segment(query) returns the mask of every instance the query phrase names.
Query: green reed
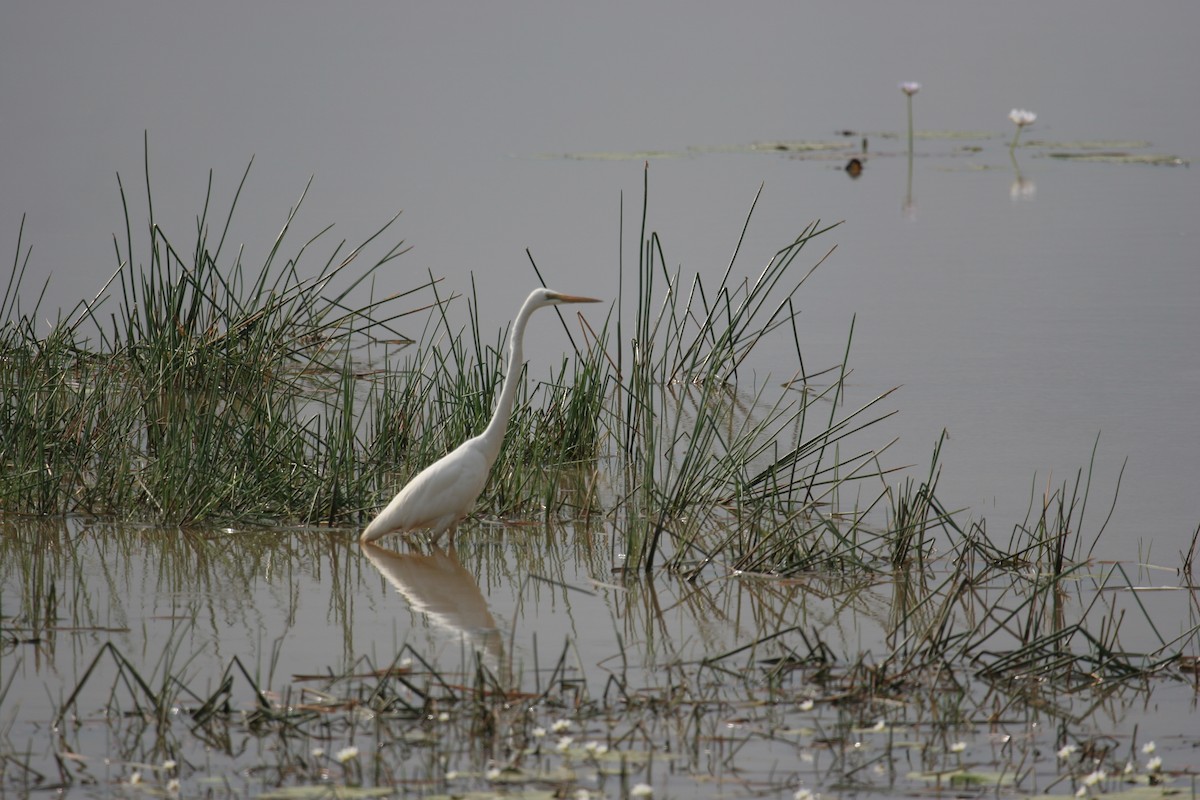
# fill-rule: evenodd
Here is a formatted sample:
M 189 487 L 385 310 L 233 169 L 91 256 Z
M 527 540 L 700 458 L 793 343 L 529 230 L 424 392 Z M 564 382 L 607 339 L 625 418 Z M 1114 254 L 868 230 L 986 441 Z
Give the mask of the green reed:
M 15 299 L 29 258 L 17 255 L 4 299 L 0 462 L 0 510 L 38 513 L 84 513 L 147 518 L 176 523 L 208 519 L 356 523 L 416 471 L 485 426 L 504 370 L 505 336 L 483 334 L 472 289 L 465 329 L 453 322 L 452 300 L 431 275 L 397 297 L 354 304 L 374 272 L 404 253 L 403 243 L 385 246 L 363 267 L 371 246 L 396 220 L 349 253 L 337 242 L 320 254 L 328 228 L 286 252 L 302 193 L 260 268 L 250 269 L 225 244 L 249 167 L 227 211 L 217 214 L 210 187 L 191 242 L 183 247 L 157 220 L 146 160 L 146 229 L 137 236 L 123 181 L 118 183 L 127 226 L 116 244 L 117 268 L 101 293 L 39 336 L 31 314 L 18 313 Z M 857 419 L 870 408 L 819 423 L 812 412 L 819 402 L 837 406 L 845 364 L 832 386 L 811 390 L 796 335 L 797 292 L 811 270 L 792 276 L 806 243 L 830 229 L 811 224 L 752 277 L 739 277 L 735 255 L 716 287 L 666 270 L 661 238 L 647 230 L 646 192 L 631 351 L 624 353 L 625 304 L 618 302 L 605 324 L 566 331 L 577 349 L 541 383 L 523 382 L 505 448 L 479 506 L 484 514 L 616 514 L 637 567 L 651 568 L 659 556 L 682 562 L 714 548 L 747 550 L 746 542 L 714 542 L 694 523 L 696 509 L 724 506 L 747 518 L 777 520 L 830 501 L 830 491 L 856 471 L 830 447 L 871 422 Z M 788 368 L 789 391 L 759 385 L 749 396 L 738 382 L 738 370 L 759 343 L 774 335 L 792 339 L 800 369 Z M 420 335 L 411 337 L 393 329 L 396 319 L 419 312 L 425 318 Z
M 755 558 L 756 568 L 788 569 L 817 519 L 833 524 L 825 515 L 843 485 L 880 474 L 873 468 L 879 450 L 867 447 L 843 457 L 840 447 L 888 415 L 874 410 L 885 394 L 846 414 L 840 411 L 847 363 L 814 373 L 806 370 L 796 325 L 801 287 L 824 258 L 802 268 L 796 266 L 808 243 L 835 227 L 812 223 L 764 264 L 743 276 L 737 261 L 756 201 L 727 267 L 714 288 L 667 266 L 663 240 L 648 229 L 648 185 L 642 211 L 636 274 L 620 281 L 637 287 L 631 320 L 619 304 L 616 325 L 618 343 L 633 329 L 629 352 L 620 347 L 612 356 L 618 400 L 612 407 L 608 457 L 620 466 L 612 470 L 616 517 L 631 567 L 650 570 L 663 558 L 669 566 L 689 569 L 698 562 Z M 748 389 L 740 370 L 757 347 L 790 342 L 796 359 L 779 375 Z M 740 523 L 710 531 L 714 508 L 729 511 Z M 763 561 L 764 541 L 769 539 L 770 563 Z
M 16 301 L 25 267 L 18 251 L 2 305 L 0 377 L 0 511 L 112 514 L 179 522 L 208 518 L 338 519 L 367 504 L 366 483 L 358 466 L 355 338 L 366 333 L 387 334 L 395 317 L 377 315 L 385 300 L 352 307 L 347 299 L 378 269 L 403 253 L 403 243 L 392 245 L 352 276 L 348 268 L 395 219 L 353 251 L 337 243 L 310 277 L 300 267 L 324 231 L 308 241 L 285 263 L 280 255 L 299 204 L 291 210 L 264 264 L 256 271 L 245 268 L 239 254 L 232 266 L 217 266 L 238 196 L 218 229 L 210 232 L 211 185 L 193 245 L 181 250 L 155 219 L 147 168 L 147 226 L 144 240 L 135 236 L 123 184 L 120 191 L 126 216 L 125 243 L 116 243 L 119 266 L 99 297 L 62 317 L 43 334 L 36 331 L 37 308 L 21 314 Z M 104 305 L 116 303 L 116 312 L 103 316 Z

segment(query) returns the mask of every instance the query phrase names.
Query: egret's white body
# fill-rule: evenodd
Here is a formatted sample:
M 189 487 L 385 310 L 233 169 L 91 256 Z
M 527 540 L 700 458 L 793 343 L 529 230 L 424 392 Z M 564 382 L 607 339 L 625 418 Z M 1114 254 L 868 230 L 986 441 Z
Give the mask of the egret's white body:
M 498 456 L 512 411 L 518 382 L 523 365 L 523 338 L 526 325 L 533 312 L 545 306 L 572 303 L 599 302 L 595 299 L 568 295 L 546 289 L 536 289 L 527 298 L 513 323 L 506 377 L 493 415 L 486 429 L 480 434 L 466 441 L 412 478 L 363 532 L 360 539 L 363 543 L 372 542 L 390 533 L 428 530 L 431 541 L 435 542 L 447 531 L 453 532 L 469 511 L 486 484 L 491 467 Z

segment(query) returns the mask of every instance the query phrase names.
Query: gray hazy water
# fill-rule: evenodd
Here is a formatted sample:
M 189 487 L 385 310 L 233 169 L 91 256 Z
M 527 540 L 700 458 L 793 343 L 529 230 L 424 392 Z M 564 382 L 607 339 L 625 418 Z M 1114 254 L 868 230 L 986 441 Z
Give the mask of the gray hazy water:
M 919 765 L 911 739 L 940 750 L 940 736 L 969 742 L 971 762 L 985 769 L 1024 760 L 1023 791 L 1060 780 L 1065 768 L 1053 756 L 1063 741 L 1109 740 L 1121 750 L 1157 740 L 1169 770 L 1186 770 L 1195 741 L 1195 685 L 1164 670 L 1148 690 L 1139 683 L 1049 688 L 1044 698 L 1018 680 L 987 683 L 975 670 L 1015 644 L 1000 622 L 978 648 L 979 664 L 956 666 L 965 714 L 947 719 L 936 692 L 914 690 L 877 704 L 897 726 L 898 752 L 862 732 L 865 707 L 845 698 L 842 671 L 865 654 L 891 653 L 898 612 L 914 614 L 916 598 L 945 597 L 935 576 L 906 601 L 893 580 L 813 574 L 785 581 L 715 574 L 694 584 L 676 574 L 609 582 L 606 523 L 500 529 L 479 525 L 460 550 L 360 547 L 339 530 L 167 530 L 71 520 L 0 522 L 0 607 L 5 624 L 0 676 L 6 692 L 0 712 L 0 751 L 55 780 L 63 753 L 76 755 L 64 772 L 97 782 L 64 787 L 68 796 L 123 796 L 131 772 L 141 768 L 149 784 L 166 783 L 147 768 L 169 756 L 183 764 L 183 791 L 252 796 L 274 787 L 271 766 L 318 744 L 331 753 L 351 743 L 370 755 L 377 735 L 368 713 L 348 727 L 334 713 L 315 725 L 322 739 L 300 730 L 273 738 L 248 722 L 258 688 L 280 705 L 354 694 L 361 681 L 374 686 L 370 672 L 416 655 L 412 685 L 425 686 L 430 668 L 454 685 L 471 686 L 476 654 L 504 686 L 550 697 L 527 710 L 537 725 L 577 713 L 550 688 L 557 661 L 566 654 L 564 685 L 580 687 L 585 707 L 603 695 L 617 717 L 639 718 L 638 703 L 619 700 L 627 692 L 650 698 L 680 690 L 679 677 L 707 658 L 730 672 L 684 691 L 705 692 L 708 707 L 698 712 L 714 732 L 690 759 L 674 756 L 675 768 L 652 770 L 657 788 L 699 797 L 763 795 L 761 786 L 739 792 L 720 785 L 720 778 L 769 785 L 797 776 L 819 788 L 852 772 L 826 737 L 840 731 L 865 739 L 865 752 L 888 767 L 855 779 L 886 796 L 926 781 L 904 775 Z M 1092 568 L 1061 594 L 1064 623 L 1072 624 L 1089 609 L 1093 634 L 1107 614 L 1128 615 L 1120 637 L 1121 650 L 1149 653 L 1176 634 L 1194 609 L 1188 592 L 1096 592 Z M 766 677 L 772 656 L 806 653 L 804 630 L 830 648 L 832 677 Z M 158 727 L 130 709 L 146 697 L 115 674 L 114 657 L 101 647 L 106 643 L 171 704 L 170 721 Z M 454 746 L 432 776 L 419 756 L 382 752 L 390 769 L 403 762 L 416 794 L 448 769 L 478 769 L 473 749 Z M 190 714 L 221 686 L 228 669 L 230 710 L 213 728 L 228 731 L 231 746 L 214 745 Z M 962 609 L 1015 602 L 1001 575 L 995 585 L 979 584 Z M 13 767 L 4 777 L 13 791 L 41 781 Z M 728 759 L 710 757 L 722 737 L 740 743 Z M 49 724 L 67 698 L 75 700 L 62 726 Z M 714 684 L 728 684 L 732 703 L 713 701 Z M 603 738 L 604 722 L 582 719 L 591 737 Z M 805 695 L 822 698 L 815 711 L 794 708 Z M 739 693 L 769 687 L 765 704 Z M 55 603 L 42 594 L 52 582 L 59 586 Z M 611 678 L 626 689 L 610 695 Z M 635 766 L 634 780 L 650 776 Z
M 793 159 L 781 154 L 702 153 L 650 162 L 651 223 L 663 236 L 669 262 L 715 278 L 727 263 L 756 189 L 766 187 L 739 265 L 749 275 L 811 219 L 847 220 L 821 244 L 839 249 L 801 295 L 805 356 L 811 364 L 829 363 L 841 353 L 852 315 L 858 314 L 851 362 L 860 399 L 901 384 L 883 440 L 900 436 L 890 462 L 924 464 L 942 428 L 949 430 L 942 495 L 1003 529 L 1022 518 L 1032 486 L 1071 479 L 1101 435 L 1094 497 L 1107 500 L 1128 457 L 1121 497 L 1100 555 L 1173 563 L 1199 521 L 1200 429 L 1196 307 L 1200 297 L 1195 227 L 1200 188 L 1195 170 L 1057 162 L 1030 146 L 1017 153 L 1036 193 L 1013 199 L 1007 111 L 1022 106 L 1040 114 L 1022 140 L 1149 140 L 1153 151 L 1194 158 L 1200 105 L 1195 33 L 1200 11 L 1193 3 L 1013 3 L 964 10 L 959 4 L 763 4 L 697 9 L 689 4 L 430 6 L 287 4 L 245 6 L 227 2 L 172 8 L 143 3 L 79 7 L 28 3 L 4 11 L 0 40 L 0 249 L 14 252 L 22 213 L 32 256 L 22 296 L 27 308 L 48 277 L 43 318 L 96 292 L 115 267 L 111 235 L 124 229 L 115 176 L 120 171 L 140 222 L 143 131 L 148 133 L 157 218 L 175 239 L 190 238 L 212 168 L 217 208 L 224 210 L 251 155 L 256 159 L 231 237 L 257 265 L 310 175 L 316 176 L 293 245 L 332 222 L 332 240 L 360 241 L 402 207 L 399 234 L 415 247 L 376 285 L 379 293 L 408 288 L 430 270 L 456 292 L 479 286 L 485 328 L 503 326 L 535 279 L 523 251 L 527 246 L 557 288 L 615 298 L 620 196 L 624 193 L 627 231 L 636 229 L 643 173 L 642 160 L 574 160 L 561 155 L 716 147 L 780 139 L 832 139 L 843 128 L 870 134 L 872 157 L 862 178 L 851 182 L 835 161 Z M 905 126 L 901 79 L 924 84 L 915 100 L 917 129 L 994 132 L 972 155 L 947 140 L 918 139 L 909 205 L 902 140 L 882 137 Z M 762 353 L 754 374 L 791 375 L 792 355 Z M 532 345 L 532 356 L 557 356 L 556 341 Z M 626 237 L 626 264 L 636 259 L 635 241 Z

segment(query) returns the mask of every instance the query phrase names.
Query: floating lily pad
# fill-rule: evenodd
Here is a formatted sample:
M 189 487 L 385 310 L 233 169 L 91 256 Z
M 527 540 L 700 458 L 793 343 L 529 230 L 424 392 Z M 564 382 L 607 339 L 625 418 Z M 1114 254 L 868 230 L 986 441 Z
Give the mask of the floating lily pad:
M 594 750 L 589 750 L 585 747 L 571 747 L 563 753 L 574 759 L 584 760 L 595 763 L 604 772 L 614 772 L 610 767 L 615 768 L 615 772 L 619 772 L 627 765 L 641 765 L 652 761 L 670 761 L 679 757 L 675 753 L 616 749 L 598 752 Z
M 1178 787 L 1172 787 L 1164 785 L 1140 785 L 1138 786 L 1126 786 L 1114 791 L 1105 791 L 1101 796 L 1106 800 L 1161 800 L 1182 795 L 1189 796 L 1188 790 Z M 1037 795 L 1026 799 L 1033 800 L 1036 796 L 1040 800 L 1044 800 L 1047 795 Z
M 429 731 L 418 729 L 413 729 L 403 733 L 401 737 L 406 743 L 414 745 L 433 744 L 438 741 L 438 736 Z
M 975 786 L 1001 787 L 1014 785 L 1015 772 L 981 771 L 964 770 L 951 776 L 950 781 L 952 786 L 966 787 Z
M 943 783 L 958 787 L 997 787 L 1012 786 L 1015 776 L 1014 772 L 977 771 L 962 769 L 952 769 L 943 771 L 911 772 L 906 776 L 911 780 L 919 780 Z
M 859 148 L 858 141 L 769 141 L 752 144 L 748 149 L 757 152 L 819 152 L 834 151 Z
M 538 789 L 527 789 L 523 790 L 506 787 L 502 790 L 484 790 L 457 792 L 450 794 L 443 794 L 427 795 L 425 800 L 496 800 L 500 798 L 507 800 L 553 800 L 557 796 L 554 790 Z
M 1165 166 L 1189 166 L 1189 162 L 1179 157 L 1159 154 L 1139 154 L 1124 152 L 1103 152 L 1082 152 L 1078 153 L 1064 152 L 1053 152 L 1047 153 L 1048 157 L 1066 160 L 1086 162 L 1107 163 L 1142 164 Z
M 1152 142 L 1139 140 L 1088 140 L 1056 142 L 1047 140 L 1031 139 L 1023 143 L 1025 146 L 1051 148 L 1065 151 L 1070 150 L 1106 150 L 1110 151 L 1143 149 L 1152 146 Z
M 512 767 L 501 770 L 498 775 L 494 774 L 488 777 L 490 782 L 512 786 L 530 783 L 552 783 L 561 784 L 573 782 L 577 779 L 576 771 L 567 767 L 561 766 L 556 768 L 540 770 L 524 770 Z
M 360 800 L 367 798 L 387 797 L 396 794 L 396 789 L 389 787 L 359 787 L 333 786 L 326 784 L 316 784 L 304 786 L 282 787 L 265 792 L 256 796 L 260 800 L 314 800 L 318 798 L 331 798 L 335 800 Z

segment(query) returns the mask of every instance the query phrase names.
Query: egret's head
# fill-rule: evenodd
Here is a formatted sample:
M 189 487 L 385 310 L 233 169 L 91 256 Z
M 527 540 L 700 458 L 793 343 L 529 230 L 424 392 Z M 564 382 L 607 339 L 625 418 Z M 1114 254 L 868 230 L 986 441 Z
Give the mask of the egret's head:
M 534 291 L 533 295 L 530 299 L 536 298 L 535 302 L 539 305 L 554 305 L 572 303 L 589 303 L 600 302 L 599 299 L 587 297 L 571 295 L 560 292 L 542 288 Z

